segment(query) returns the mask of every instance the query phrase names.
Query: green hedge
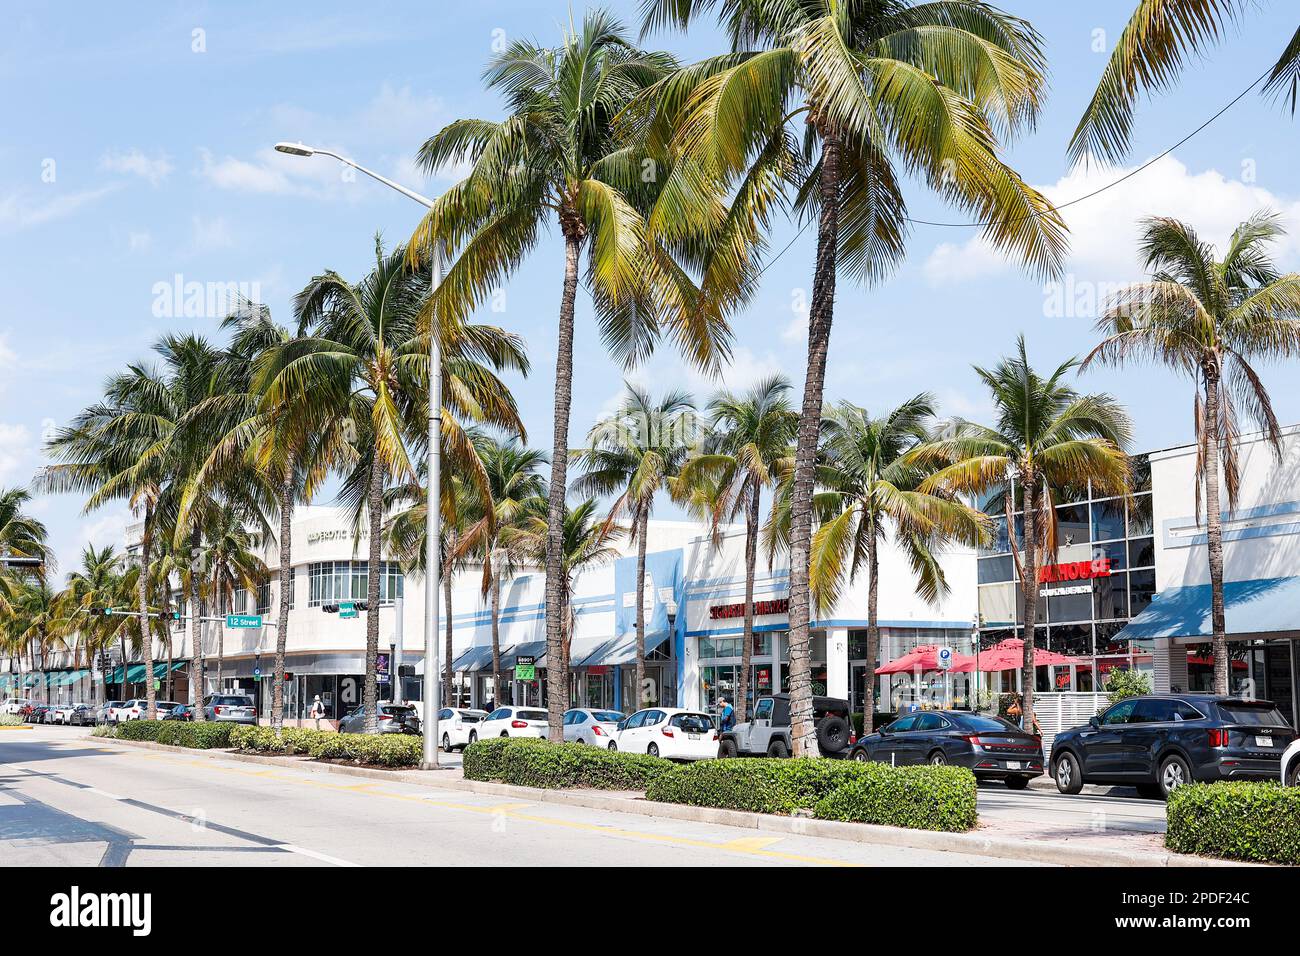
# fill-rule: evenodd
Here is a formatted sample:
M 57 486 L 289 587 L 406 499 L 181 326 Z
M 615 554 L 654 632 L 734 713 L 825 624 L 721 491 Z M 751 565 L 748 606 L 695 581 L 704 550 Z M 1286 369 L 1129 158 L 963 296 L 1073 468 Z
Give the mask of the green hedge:
M 306 754 L 316 759 L 343 760 L 363 764 L 397 767 L 419 766 L 422 759 L 422 737 L 394 734 L 342 734 L 331 731 L 317 731 L 305 728 L 283 727 L 278 737 L 271 727 L 239 727 L 231 734 L 230 745 L 243 751 L 285 754 Z
M 1285 787 L 1279 782 L 1226 781 L 1206 784 L 1192 784 L 1174 789 L 1167 802 L 1167 847 L 1174 851 L 1250 861 L 1300 865 L 1300 788 Z
M 494 781 L 544 789 L 585 788 L 608 790 L 643 790 L 655 780 L 674 769 L 674 764 L 662 758 L 619 752 L 581 744 L 556 744 L 533 738 L 495 738 L 470 744 L 464 752 L 463 763 L 464 778 L 473 780 Z
M 784 815 L 810 810 L 816 818 L 958 832 L 968 830 L 976 824 L 976 781 L 970 770 L 952 767 L 892 767 L 881 764 L 808 758 L 798 759 L 751 758 L 701 761 L 672 771 L 653 782 L 646 793 L 649 800 Z
M 127 740 L 148 741 L 194 749 L 226 748 L 231 746 L 230 738 L 235 725 L 215 722 L 195 722 L 148 720 L 134 720 L 119 723 L 102 733 L 96 728 L 97 735 Z

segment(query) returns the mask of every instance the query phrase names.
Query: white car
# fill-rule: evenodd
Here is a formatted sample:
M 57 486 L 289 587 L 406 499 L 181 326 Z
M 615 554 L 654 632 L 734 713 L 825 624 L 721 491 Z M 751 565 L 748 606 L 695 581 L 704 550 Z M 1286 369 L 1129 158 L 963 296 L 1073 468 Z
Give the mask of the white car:
M 619 711 L 583 708 L 575 708 L 565 712 L 563 732 L 565 742 L 593 745 L 607 747 L 617 733 L 617 726 L 626 716 Z
M 84 726 L 88 723 L 94 723 L 94 712 L 87 704 L 80 702 L 55 705 L 49 712 L 50 723 L 57 724 Z
M 480 721 L 477 728 L 470 730 L 467 740 L 470 744 L 479 739 L 488 739 L 494 737 L 532 737 L 545 739 L 548 731 L 548 714 L 544 708 L 513 706 L 498 707 Z
M 1281 778 L 1284 784 L 1292 786 L 1300 787 L 1300 737 L 1293 741 L 1281 757 Z
M 12 697 L 4 700 L 0 707 L 0 713 L 17 715 L 26 706 L 30 703 L 29 699 Z
M 705 712 L 670 708 L 647 708 L 633 714 L 620 723 L 614 740 L 608 745 L 608 749 L 636 753 L 642 753 L 674 760 L 698 760 L 718 757 L 718 733 L 712 717 Z
M 475 734 L 482 722 L 489 714 L 485 711 L 476 709 L 443 707 L 438 713 L 438 728 L 440 735 L 440 745 L 443 752 L 449 752 L 455 748 L 464 748 L 472 741 L 471 734 Z
M 147 712 L 148 700 L 142 698 L 129 700 L 119 706 L 110 710 L 108 722 L 112 723 L 143 719 Z M 162 719 L 172 710 L 179 706 L 176 702 L 164 701 L 159 700 L 155 702 L 156 719 Z

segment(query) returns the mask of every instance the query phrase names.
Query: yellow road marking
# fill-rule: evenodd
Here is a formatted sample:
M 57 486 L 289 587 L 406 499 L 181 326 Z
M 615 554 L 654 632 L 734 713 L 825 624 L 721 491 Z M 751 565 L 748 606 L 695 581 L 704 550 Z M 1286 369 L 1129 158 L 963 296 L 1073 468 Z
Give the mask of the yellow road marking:
M 164 753 L 138 755 L 188 766 L 194 766 L 246 776 L 263 778 L 341 792 L 419 803 L 435 807 L 489 815 L 501 814 L 517 820 L 606 835 L 612 837 L 703 849 L 827 866 L 854 867 L 860 865 L 852 862 L 767 849 L 771 845 L 780 841 L 781 837 L 744 837 L 721 843 L 712 841 L 653 832 L 629 830 L 609 825 L 566 820 L 520 812 L 535 805 L 527 803 L 513 803 L 482 805 L 440 800 L 427 796 L 414 796 L 373 789 L 381 785 L 377 782 L 358 785 L 345 785 L 306 779 L 274 769 L 255 771 L 213 763 L 201 758 L 188 759 Z

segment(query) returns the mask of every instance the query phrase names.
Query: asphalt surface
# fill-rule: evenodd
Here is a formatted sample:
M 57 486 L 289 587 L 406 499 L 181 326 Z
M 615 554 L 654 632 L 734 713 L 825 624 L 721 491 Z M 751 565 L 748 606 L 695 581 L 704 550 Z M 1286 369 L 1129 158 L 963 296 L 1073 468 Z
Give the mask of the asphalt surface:
M 505 800 L 496 796 L 343 776 L 303 767 L 270 767 L 208 756 L 128 748 L 95 738 L 82 728 L 38 727 L 26 731 L 0 731 L 0 864 L 102 866 L 240 865 L 261 866 L 448 865 L 746 866 L 799 865 L 848 866 L 999 866 L 1009 861 L 973 855 L 880 846 L 548 804 Z M 981 803 L 1001 804 L 1004 797 L 1042 799 L 1035 793 L 998 793 L 981 789 Z

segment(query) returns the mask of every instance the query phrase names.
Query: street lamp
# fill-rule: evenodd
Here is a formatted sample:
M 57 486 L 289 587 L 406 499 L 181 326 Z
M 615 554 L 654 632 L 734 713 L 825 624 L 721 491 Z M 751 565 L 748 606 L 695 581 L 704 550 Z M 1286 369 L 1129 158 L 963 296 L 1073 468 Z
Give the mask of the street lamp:
M 431 311 L 430 320 L 430 358 L 428 439 L 429 445 L 429 482 L 427 499 L 425 629 L 425 642 L 422 725 L 424 730 L 423 741 L 422 769 L 438 769 L 438 713 L 440 698 L 437 637 L 438 595 L 440 584 L 440 447 L 442 372 L 439 340 Z M 308 157 L 318 154 L 330 157 L 389 187 L 429 209 L 433 206 L 432 200 L 333 151 L 300 143 L 279 142 L 274 146 L 277 151 L 288 155 Z M 435 293 L 442 281 L 442 242 L 437 240 L 431 254 L 431 291 Z

